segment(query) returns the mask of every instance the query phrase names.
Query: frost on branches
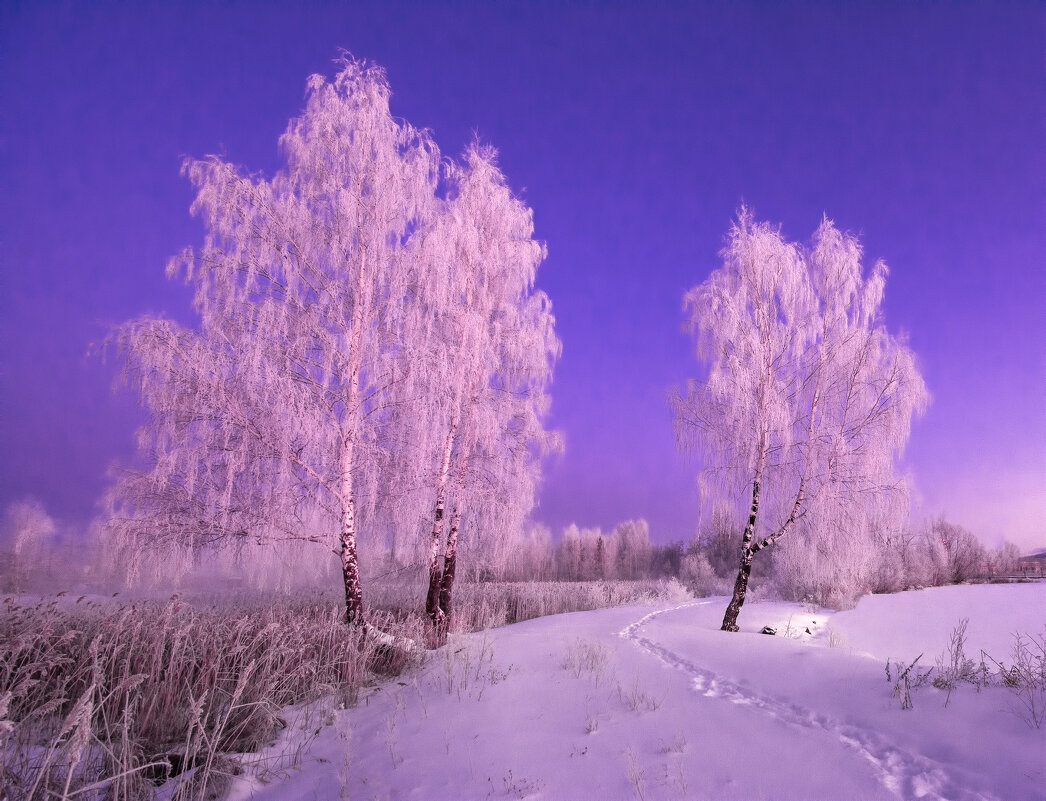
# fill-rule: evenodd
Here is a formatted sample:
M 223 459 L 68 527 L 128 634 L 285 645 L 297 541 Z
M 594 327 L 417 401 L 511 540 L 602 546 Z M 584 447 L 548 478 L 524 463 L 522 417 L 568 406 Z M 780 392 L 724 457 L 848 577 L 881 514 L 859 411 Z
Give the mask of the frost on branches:
M 464 166 L 444 165 L 430 135 L 390 116 L 388 84 L 380 68 L 347 58 L 332 83 L 316 75 L 309 80 L 306 109 L 280 138 L 287 166 L 271 180 L 245 175 L 217 157 L 186 163 L 184 169 L 198 190 L 193 209 L 207 227 L 203 246 L 171 260 L 167 272 L 183 275 L 194 289 L 198 329 L 147 316 L 127 323 L 114 334 L 130 379 L 150 417 L 139 438 L 150 469 L 124 473 L 111 493 L 114 529 L 135 542 L 186 547 L 294 539 L 330 545 L 341 557 L 347 623 L 365 625 L 356 546 L 361 526 L 385 530 L 409 520 L 421 497 L 435 498 L 437 526 L 450 496 L 455 524 L 465 515 L 473 526 L 489 522 L 488 486 L 511 495 L 505 505 L 517 516 L 530 510 L 538 459 L 549 436 L 542 427 L 552 366 L 558 348 L 547 298 L 530 290 L 544 249 L 531 239 L 530 210 L 510 195 L 489 153 L 471 150 Z M 454 561 L 453 534 L 448 549 L 447 608 Z
M 742 208 L 722 253 L 723 263 L 705 282 L 687 292 L 684 303 L 699 358 L 709 366 L 706 379 L 691 382 L 672 400 L 679 444 L 696 449 L 703 460 L 702 487 L 704 494 L 740 498 L 746 512 L 734 589 L 721 628 L 735 632 L 755 555 L 787 536 L 845 544 L 868 527 L 898 525 L 907 507 L 907 491 L 896 465 L 908 438 L 912 416 L 925 408 L 929 395 L 905 339 L 889 334 L 882 323 L 881 307 L 887 271 L 882 261 L 863 274 L 860 243 L 824 219 L 808 249 L 785 241 L 771 225 L 757 222 Z
M 428 558 L 429 584 L 426 605 L 437 643 L 443 643 L 450 626 L 458 540 L 464 515 L 474 528 L 489 531 L 517 531 L 532 506 L 540 456 L 559 446 L 557 436 L 544 430 L 542 421 L 548 407 L 547 386 L 560 349 L 547 296 L 533 289 L 537 269 L 545 255 L 544 247 L 533 239 L 532 211 L 512 195 L 496 165 L 494 151 L 474 144 L 465 154 L 461 165 L 449 165 L 446 176 L 450 197 L 432 232 L 438 272 L 448 279 L 449 298 L 432 313 L 443 385 L 433 387 L 432 419 L 419 434 L 419 442 L 428 434 L 433 452 L 423 463 L 438 465 Z M 450 509 L 449 529 L 444 537 L 445 514 Z

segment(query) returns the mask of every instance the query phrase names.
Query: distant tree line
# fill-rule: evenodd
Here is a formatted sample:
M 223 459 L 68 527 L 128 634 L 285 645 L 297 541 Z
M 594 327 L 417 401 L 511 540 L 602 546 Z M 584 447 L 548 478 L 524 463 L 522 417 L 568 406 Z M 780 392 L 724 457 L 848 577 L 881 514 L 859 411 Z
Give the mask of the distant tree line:
M 1014 574 L 1020 557 L 1019 549 L 1008 541 L 993 549 L 986 548 L 970 531 L 941 517 L 916 527 L 905 525 L 891 529 L 871 527 L 865 531 L 849 532 L 846 548 L 813 550 L 807 543 L 825 539 L 814 534 L 784 543 L 754 574 L 754 580 L 770 593 L 787 600 L 810 602 L 834 608 L 849 608 L 863 594 L 897 592 L 913 588 L 939 586 Z M 731 525 L 722 513 L 701 529 L 688 546 L 681 578 L 699 592 L 718 593 L 726 590 L 736 568 L 737 524 Z
M 570 525 L 557 537 L 544 525 L 520 526 L 496 536 L 488 532 L 474 532 L 467 543 L 471 557 L 460 577 L 469 584 L 492 582 L 575 582 L 677 579 L 695 595 L 729 595 L 735 570 L 739 523 L 720 505 L 688 541 L 653 542 L 645 519 L 623 521 L 607 531 Z M 861 595 L 1023 575 L 1028 559 L 1009 541 L 989 549 L 969 530 L 940 516 L 917 527 L 906 527 L 853 541 L 857 563 L 825 555 L 811 566 L 783 548 L 753 571 L 753 587 L 763 595 L 839 608 L 851 607 Z M 86 535 L 64 532 L 35 498 L 10 503 L 0 519 L 0 592 L 102 590 L 126 575 L 126 565 L 100 525 Z M 304 542 L 288 542 L 245 546 L 245 550 L 203 553 L 187 550 L 145 579 L 165 587 L 178 586 L 188 575 L 212 589 L 251 588 L 297 592 L 329 586 L 339 571 L 338 559 L 318 560 Z M 367 542 L 368 574 L 385 582 L 414 581 L 428 568 L 424 543 L 416 540 L 413 549 L 394 552 L 383 542 Z M 78 570 L 71 574 L 68 567 L 74 560 Z M 1041 575 L 1038 566 L 1029 575 Z
M 940 516 L 917 527 L 905 525 L 892 530 L 871 528 L 863 532 L 850 532 L 846 548 L 822 550 L 814 559 L 803 545 L 819 538 L 812 534 L 785 544 L 752 571 L 753 586 L 765 595 L 837 608 L 851 607 L 862 594 L 887 593 L 1016 575 L 1021 554 L 1009 541 L 988 549 L 971 531 Z M 737 568 L 737 545 L 742 525 L 719 506 L 689 541 L 653 542 L 645 519 L 624 521 L 609 531 L 570 525 L 556 538 L 547 527 L 539 525 L 506 536 L 486 536 L 477 546 L 477 558 L 468 579 L 472 581 L 573 581 L 677 579 L 698 595 L 729 595 Z

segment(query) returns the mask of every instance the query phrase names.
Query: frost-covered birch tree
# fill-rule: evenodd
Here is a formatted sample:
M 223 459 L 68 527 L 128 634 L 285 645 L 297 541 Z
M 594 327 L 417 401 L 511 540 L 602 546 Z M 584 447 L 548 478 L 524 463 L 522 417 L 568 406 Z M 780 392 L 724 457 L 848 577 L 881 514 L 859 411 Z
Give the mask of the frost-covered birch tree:
M 432 253 L 439 259 L 436 270 L 446 277 L 449 293 L 433 314 L 440 368 L 432 373 L 445 383 L 431 396 L 427 421 L 431 463 L 435 465 L 434 508 L 428 554 L 429 579 L 426 606 L 438 643 L 443 641 L 450 626 L 459 537 L 463 520 L 496 540 L 496 531 L 517 530 L 533 505 L 541 455 L 557 444 L 556 436 L 543 427 L 548 405 L 547 389 L 560 348 L 548 298 L 534 287 L 537 269 L 545 254 L 544 246 L 533 238 L 532 210 L 512 194 L 496 163 L 493 149 L 472 144 L 461 162 L 446 165 L 449 196 L 434 228 Z M 451 511 L 448 530 L 445 526 L 448 507 Z
M 434 215 L 440 154 L 428 134 L 390 116 L 388 83 L 380 68 L 346 58 L 333 82 L 314 75 L 308 83 L 306 108 L 280 139 L 287 166 L 271 180 L 245 175 L 219 158 L 186 161 L 184 169 L 199 192 L 192 208 L 207 228 L 203 246 L 171 260 L 167 272 L 182 275 L 193 288 L 199 327 L 190 329 L 150 316 L 127 323 L 115 334 L 129 377 L 150 417 L 139 438 L 149 469 L 125 475 L 113 490 L 114 526 L 133 538 L 193 545 L 241 540 L 306 539 L 330 545 L 340 555 L 347 623 L 364 625 L 356 542 L 360 523 L 375 509 L 388 442 L 386 428 L 394 405 L 432 385 L 425 329 L 417 326 L 419 298 L 438 294 L 439 276 L 419 234 Z
M 844 537 L 873 518 L 882 518 L 883 507 L 906 504 L 906 490 L 896 465 L 908 438 L 912 416 L 923 411 L 929 397 L 914 358 L 904 339 L 889 333 L 883 325 L 881 306 L 888 269 L 879 261 L 865 274 L 859 242 L 824 219 L 807 250 L 784 240 L 778 231 L 742 209 L 722 252 L 723 265 L 685 296 L 684 305 L 699 357 L 709 367 L 705 379 L 691 381 L 673 400 L 677 436 L 682 446 L 696 448 L 703 462 L 701 486 L 706 497 L 728 494 L 747 510 L 739 544 L 738 572 L 721 628 L 735 632 L 754 557 L 797 529 L 811 537 L 824 530 Z

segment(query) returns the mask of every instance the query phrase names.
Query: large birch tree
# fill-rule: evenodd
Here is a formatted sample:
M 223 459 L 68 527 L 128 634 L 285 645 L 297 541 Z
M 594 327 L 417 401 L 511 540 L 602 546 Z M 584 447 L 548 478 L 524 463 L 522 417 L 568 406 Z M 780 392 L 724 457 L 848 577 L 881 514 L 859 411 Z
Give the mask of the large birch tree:
M 784 240 L 779 231 L 742 209 L 728 236 L 721 267 L 685 295 L 684 304 L 699 359 L 708 365 L 707 377 L 689 382 L 673 399 L 677 437 L 682 446 L 696 449 L 703 463 L 701 486 L 706 497 L 729 495 L 747 510 L 739 540 L 737 576 L 721 628 L 737 632 L 737 619 L 745 598 L 754 557 L 786 536 L 834 527 L 843 532 L 907 497 L 896 465 L 908 438 L 912 416 L 924 409 L 929 397 L 907 341 L 886 331 L 881 308 L 888 269 L 878 261 L 865 273 L 859 242 L 824 219 L 807 249 Z
M 148 469 L 126 474 L 113 490 L 114 526 L 126 535 L 156 543 L 226 543 L 240 539 L 305 538 L 333 546 L 341 561 L 347 623 L 364 626 L 357 548 L 359 526 L 375 508 L 388 446 L 387 427 L 395 406 L 433 384 L 426 328 L 418 325 L 420 297 L 439 296 L 440 276 L 421 236 L 435 212 L 440 156 L 428 134 L 390 116 L 388 83 L 380 68 L 346 58 L 333 81 L 311 77 L 304 114 L 291 121 L 281 140 L 287 166 L 271 180 L 245 175 L 218 157 L 188 161 L 183 168 L 199 192 L 192 208 L 207 228 L 203 246 L 171 260 L 169 274 L 182 274 L 192 287 L 200 326 L 191 329 L 150 316 L 126 324 L 114 335 L 150 420 L 139 434 Z

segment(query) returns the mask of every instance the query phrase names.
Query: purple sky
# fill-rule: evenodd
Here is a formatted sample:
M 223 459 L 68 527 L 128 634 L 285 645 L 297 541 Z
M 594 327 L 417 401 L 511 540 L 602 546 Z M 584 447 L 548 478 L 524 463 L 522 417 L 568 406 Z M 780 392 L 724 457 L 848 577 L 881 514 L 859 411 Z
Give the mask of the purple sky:
M 892 267 L 885 298 L 888 328 L 907 331 L 935 400 L 912 434 L 906 463 L 917 479 L 920 515 L 944 512 L 992 543 L 1004 536 L 1024 547 L 1046 544 L 1046 7 L 1040 4 L 732 3 L 685 4 L 247 3 L 6 3 L 0 19 L 0 504 L 31 494 L 70 523 L 89 519 L 111 463 L 131 459 L 137 414 L 131 396 L 112 393 L 113 365 L 85 355 L 111 325 L 145 312 L 161 312 L 190 323 L 189 292 L 163 275 L 167 257 L 202 238 L 180 159 L 214 153 L 269 176 L 280 164 L 276 138 L 303 106 L 305 79 L 313 71 L 332 75 L 338 47 L 381 64 L 388 70 L 395 114 L 432 129 L 443 152 L 458 154 L 474 131 L 500 150 L 503 170 L 535 211 L 537 234 L 550 248 L 538 282 L 551 295 L 564 348 L 553 389 L 553 423 L 566 433 L 567 453 L 549 468 L 537 516 L 558 531 L 567 522 L 608 527 L 629 517 L 646 517 L 657 540 L 689 537 L 695 525 L 694 467 L 676 453 L 664 394 L 698 369 L 681 326 L 681 295 L 713 270 L 726 231 L 741 200 L 793 239 L 807 240 L 825 212 Z

